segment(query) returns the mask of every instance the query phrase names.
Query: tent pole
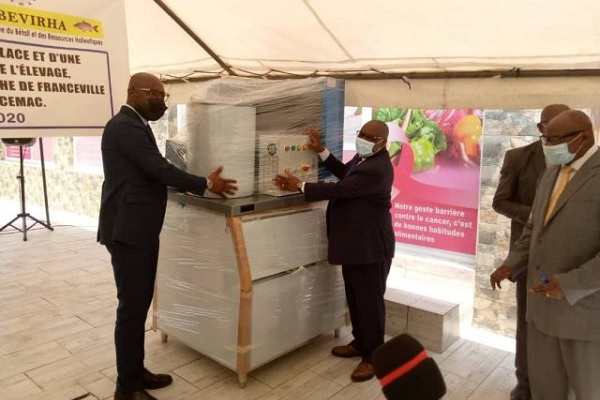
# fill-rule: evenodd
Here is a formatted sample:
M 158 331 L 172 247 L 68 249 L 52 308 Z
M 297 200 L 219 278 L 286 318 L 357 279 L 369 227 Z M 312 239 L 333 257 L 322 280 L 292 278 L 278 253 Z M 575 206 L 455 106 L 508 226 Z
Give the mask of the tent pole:
M 223 69 L 227 71 L 230 75 L 237 76 L 237 74 L 232 70 L 231 66 L 224 62 L 203 40 L 184 22 L 161 0 L 154 0 L 154 2 L 166 12 L 187 34 L 209 54 Z
M 377 80 L 400 79 L 410 81 L 411 79 L 420 80 L 453 79 L 473 79 L 496 78 L 504 79 L 509 78 L 519 79 L 520 78 L 557 78 L 580 77 L 600 77 L 600 69 L 556 70 L 520 70 L 510 69 L 508 70 L 453 71 L 426 72 L 385 73 L 378 71 L 363 71 L 365 72 L 349 71 L 313 72 L 305 74 L 294 74 L 282 72 L 276 75 L 270 74 L 261 74 L 259 75 L 250 73 L 236 75 L 251 78 L 256 78 L 272 80 L 289 79 L 302 79 L 312 77 L 329 77 L 338 79 L 355 80 Z M 190 82 L 199 81 L 205 81 L 220 78 L 217 74 L 207 76 L 202 76 L 192 77 L 186 76 L 185 80 Z M 177 77 L 173 77 L 165 81 L 178 81 Z

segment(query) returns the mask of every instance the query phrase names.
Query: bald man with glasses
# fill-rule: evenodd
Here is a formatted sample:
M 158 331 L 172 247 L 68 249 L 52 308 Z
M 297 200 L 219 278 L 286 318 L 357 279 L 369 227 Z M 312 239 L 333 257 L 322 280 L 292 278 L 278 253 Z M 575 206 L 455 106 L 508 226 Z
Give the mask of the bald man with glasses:
M 225 179 L 220 176 L 223 167 L 218 168 L 207 177 L 200 177 L 185 172 L 170 164 L 160 153 L 148 121 L 155 121 L 162 117 L 167 108 L 165 102 L 168 96 L 161 81 L 153 75 L 139 72 L 131 77 L 127 91 L 127 102 L 107 124 L 102 135 L 101 147 L 104 175 L 101 199 L 98 234 L 98 241 L 105 246 L 110 254 L 117 291 L 118 302 L 114 337 L 116 352 L 117 374 L 117 385 L 114 400 L 157 400 L 145 390 L 162 388 L 172 383 L 172 377 L 166 374 L 155 374 L 147 370 L 144 363 L 144 345 L 145 323 L 154 290 L 159 249 L 159 235 L 162 228 L 167 202 L 167 187 L 171 186 L 201 195 L 208 190 L 223 197 L 236 193 L 235 180 Z
M 504 262 L 489 278 L 493 289 L 499 288 L 503 280 L 527 268 L 527 313 L 527 346 L 529 379 L 532 398 L 538 400 L 566 400 L 570 389 L 575 393 L 577 400 L 600 400 L 600 323 L 600 157 L 589 117 L 580 110 L 569 110 L 561 113 L 549 122 L 545 129 L 543 149 L 549 165 L 539 182 L 530 217 L 519 240 L 513 246 Z
M 322 146 L 318 130 L 309 128 L 310 148 L 317 152 L 323 163 L 340 181 L 333 182 L 304 183 L 291 175 L 275 177 L 275 183 L 284 190 L 303 192 L 307 201 L 329 200 L 327 210 L 328 256 L 329 263 L 342 266 L 342 272 L 354 339 L 349 344 L 335 347 L 331 351 L 334 356 L 346 358 L 360 357 L 361 361 L 351 374 L 351 379 L 357 382 L 369 380 L 375 375 L 371 357 L 375 349 L 384 342 L 385 314 L 384 296 L 386 283 L 395 249 L 395 240 L 390 213 L 393 170 L 389 154 L 386 148 L 389 127 L 383 122 L 374 120 L 366 123 L 357 134 L 356 143 L 357 155 L 345 165 Z

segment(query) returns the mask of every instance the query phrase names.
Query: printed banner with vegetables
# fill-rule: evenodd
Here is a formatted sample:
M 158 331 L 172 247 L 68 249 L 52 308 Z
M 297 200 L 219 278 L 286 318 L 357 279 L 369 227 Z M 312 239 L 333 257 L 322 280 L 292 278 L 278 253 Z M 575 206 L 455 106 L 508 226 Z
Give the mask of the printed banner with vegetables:
M 480 140 L 482 133 L 483 110 L 468 109 L 430 110 L 390 108 L 373 109 L 373 118 L 387 123 L 390 130 L 388 145 L 395 173 L 392 195 L 392 217 L 397 242 L 474 255 L 476 249 L 481 157 Z

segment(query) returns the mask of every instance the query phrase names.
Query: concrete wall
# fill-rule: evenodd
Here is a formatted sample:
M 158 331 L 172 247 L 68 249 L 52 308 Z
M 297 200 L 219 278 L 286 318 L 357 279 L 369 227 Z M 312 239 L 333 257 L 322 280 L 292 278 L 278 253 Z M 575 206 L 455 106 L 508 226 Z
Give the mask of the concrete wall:
M 46 163 L 46 175 L 50 218 L 52 222 L 52 209 L 61 210 L 91 216 L 97 216 L 99 204 L 101 186 L 103 178 L 101 172 L 95 173 L 78 171 L 73 165 L 73 137 L 49 137 L 43 139 L 47 149 L 51 141 L 54 149 L 54 161 Z M 0 145 L 0 198 L 15 201 L 15 216 L 20 210 L 20 186 L 17 177 L 20 168 L 18 160 L 5 160 L 6 146 Z M 26 204 L 41 206 L 44 204 L 41 168 L 41 162 L 32 160 L 24 163 L 24 171 L 26 194 Z M 45 220 L 45 215 L 34 215 L 38 218 Z M 0 226 L 5 225 L 2 220 Z

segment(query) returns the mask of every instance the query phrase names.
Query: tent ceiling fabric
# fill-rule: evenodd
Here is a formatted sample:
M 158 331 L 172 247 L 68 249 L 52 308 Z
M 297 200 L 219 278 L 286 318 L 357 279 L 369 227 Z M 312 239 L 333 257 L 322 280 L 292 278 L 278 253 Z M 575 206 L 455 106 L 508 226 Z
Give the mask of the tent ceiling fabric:
M 384 73 L 397 74 L 468 71 L 547 70 L 600 69 L 600 30 L 597 23 L 600 7 L 599 0 L 580 0 L 573 2 L 538 0 L 507 0 L 503 2 L 464 0 L 460 2 L 385 0 L 227 0 L 211 1 L 161 0 L 164 4 L 194 32 L 236 74 L 241 76 L 298 74 L 304 76 L 312 74 L 331 75 Z M 146 71 L 173 77 L 210 77 L 229 74 L 153 0 L 126 0 L 126 10 L 131 72 Z

